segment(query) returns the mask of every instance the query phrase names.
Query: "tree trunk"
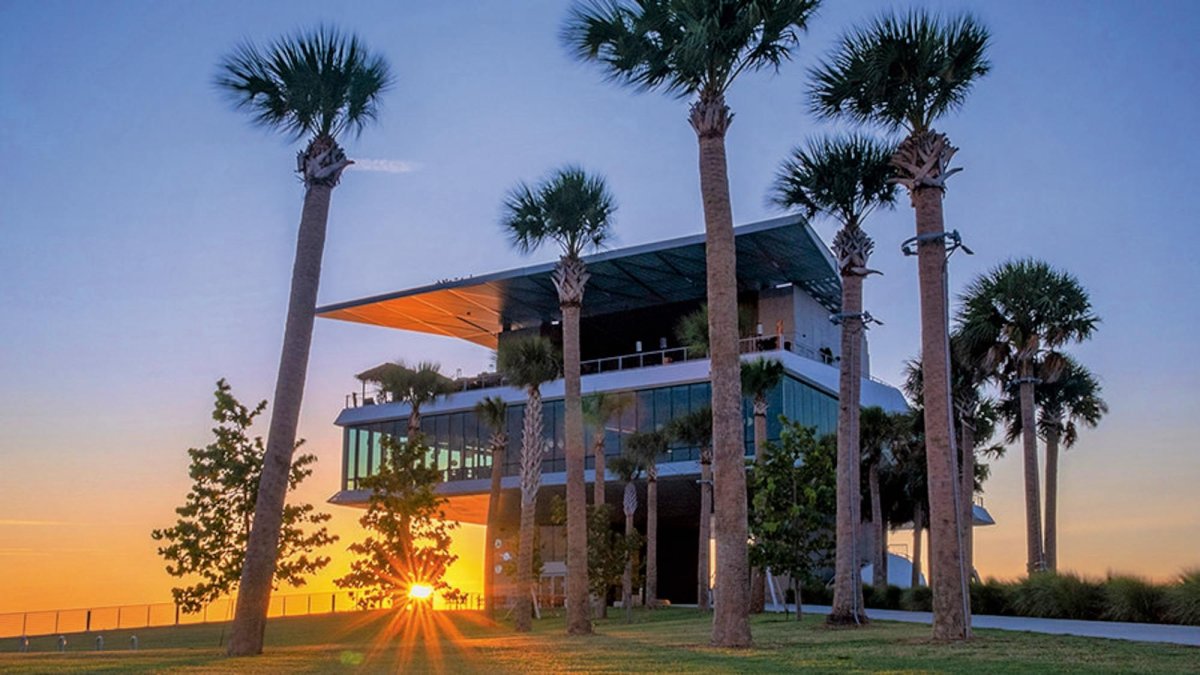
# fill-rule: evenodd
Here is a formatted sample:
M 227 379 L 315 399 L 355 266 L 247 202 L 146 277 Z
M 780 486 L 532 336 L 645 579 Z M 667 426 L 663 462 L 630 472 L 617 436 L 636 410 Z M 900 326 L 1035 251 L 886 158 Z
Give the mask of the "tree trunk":
M 1053 427 L 1046 432 L 1046 461 L 1045 465 L 1046 481 L 1045 512 L 1045 543 L 1044 550 L 1045 566 L 1048 571 L 1057 572 L 1057 481 L 1060 437 L 1059 430 L 1059 422 L 1056 418 Z
M 1026 362 L 1021 364 L 1020 371 L 1019 395 L 1021 412 L 1027 537 L 1027 572 L 1031 573 L 1044 570 L 1045 565 L 1042 547 L 1041 521 L 1034 393 L 1034 383 L 1032 379 L 1032 365 Z
M 841 357 L 839 372 L 839 406 L 838 425 L 836 549 L 833 605 L 827 622 L 839 625 L 858 625 L 867 621 L 861 598 L 860 562 L 858 532 L 860 522 L 861 498 L 859 431 L 861 372 L 862 292 L 863 276 L 843 269 L 842 288 Z
M 883 522 L 879 478 L 878 462 L 872 462 L 868 470 L 868 483 L 874 544 L 872 585 L 874 589 L 881 590 L 886 589 L 887 584 L 886 563 L 886 551 L 885 526 Z
M 920 585 L 920 581 L 922 562 L 922 532 L 924 525 L 924 510 L 922 505 L 919 501 L 914 507 L 913 526 L 913 542 L 912 565 L 910 587 L 916 588 Z
M 975 465 L 975 432 L 972 419 L 963 419 L 960 424 L 961 428 L 962 446 L 961 481 L 960 494 L 962 498 L 962 514 L 959 521 L 962 527 L 963 557 L 965 567 L 970 580 L 974 576 L 973 553 L 973 541 L 974 503 L 975 483 L 974 479 Z
M 585 476 L 585 455 L 580 373 L 580 337 L 579 333 L 580 305 L 565 302 L 562 306 L 563 328 L 565 450 L 566 468 L 567 552 L 566 599 L 567 633 L 573 635 L 588 634 L 592 632 L 588 594 L 586 487 Z
M 532 614 L 533 554 L 536 502 L 540 485 L 542 457 L 544 450 L 542 401 L 539 389 L 530 388 L 524 414 L 522 445 L 521 510 L 516 581 L 517 601 L 515 611 L 516 631 L 527 632 L 532 629 Z
M 498 436 L 492 439 L 492 464 L 488 508 L 486 524 L 484 582 L 485 580 L 485 606 L 489 619 L 495 620 L 496 604 L 495 581 L 495 541 L 497 537 L 502 474 L 503 453 L 507 441 Z
M 881 525 L 880 532 L 882 539 L 881 550 L 883 551 L 882 560 L 883 577 L 886 583 L 890 583 L 888 546 L 890 534 L 887 522 Z
M 710 556 L 712 493 L 712 479 L 711 456 L 705 457 L 711 452 L 704 448 L 700 462 L 701 477 L 700 490 L 701 494 L 699 524 L 697 582 L 697 605 L 701 612 L 710 612 L 709 593 L 710 571 Z
M 626 483 L 623 502 L 625 522 L 626 563 L 622 578 L 622 602 L 626 623 L 632 623 L 633 573 L 633 567 L 635 552 L 627 545 L 632 539 L 635 531 L 633 519 L 636 512 L 637 502 L 636 488 L 632 481 Z
M 262 652 L 266 621 L 277 560 L 281 526 L 305 383 L 313 330 L 316 304 L 331 195 L 335 182 L 309 182 L 305 194 L 292 275 L 290 295 L 264 460 L 254 514 L 238 589 L 236 610 L 227 651 L 230 656 L 256 655 Z M 323 148 L 314 141 L 306 152 L 307 156 Z
M 969 637 L 969 606 L 961 549 L 958 506 L 956 502 L 957 458 L 954 446 L 949 365 L 948 309 L 945 241 L 941 238 L 931 238 L 944 233 L 942 202 L 944 192 L 940 187 L 923 186 L 910 191 L 915 212 L 917 236 L 932 237 L 917 244 L 920 298 L 924 418 L 927 458 L 930 543 L 930 583 L 933 593 L 933 637 L 937 640 L 963 640 Z M 904 144 L 924 144 L 930 158 L 948 163 L 952 152 L 941 135 L 930 131 L 910 136 Z
M 711 363 L 715 502 L 717 550 L 716 561 L 716 599 L 711 644 L 720 647 L 749 647 L 751 643 L 748 595 L 748 510 L 746 490 L 737 313 L 736 257 L 724 140 L 732 116 L 721 95 L 704 92 L 692 108 L 688 119 L 698 136 L 700 183 L 705 221 L 709 343 Z
M 594 475 L 593 506 L 599 506 L 605 504 L 606 498 L 605 489 L 606 469 L 605 452 L 604 427 L 596 430 L 598 436 L 593 445 L 594 467 Z
M 646 588 L 645 605 L 651 608 L 656 608 L 658 599 L 657 592 L 658 581 L 657 554 L 658 507 L 657 488 L 657 476 L 653 474 L 648 477 L 647 486 L 647 523 L 646 527 L 647 537 Z
M 767 401 L 765 395 L 755 395 L 754 402 L 754 414 L 753 423 L 755 454 L 755 466 L 761 466 L 764 461 L 765 447 L 767 440 Z M 751 570 L 750 583 L 750 612 L 755 613 L 762 613 L 765 609 L 766 585 L 766 576 L 763 569 L 754 566 Z

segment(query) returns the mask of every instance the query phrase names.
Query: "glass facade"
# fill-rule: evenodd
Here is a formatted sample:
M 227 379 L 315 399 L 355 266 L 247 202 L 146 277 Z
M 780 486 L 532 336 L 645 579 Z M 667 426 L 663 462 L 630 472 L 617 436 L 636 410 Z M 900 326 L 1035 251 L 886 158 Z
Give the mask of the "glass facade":
M 442 470 L 447 481 L 491 478 L 490 430 L 471 411 L 423 415 L 421 426 L 429 451 L 426 461 Z M 710 404 L 711 387 L 708 381 L 625 392 L 632 402 L 621 416 L 605 430 L 605 456 L 621 454 L 623 439 L 634 431 L 646 431 L 661 427 L 673 419 Z M 818 434 L 835 433 L 838 407 L 836 399 L 790 376 L 785 376 L 783 382 L 768 395 L 768 439 L 778 439 L 781 427 L 779 414 L 816 428 Z M 404 437 L 408 434 L 406 418 L 344 428 L 343 485 L 348 490 L 358 489 L 360 479 L 377 471 L 381 460 L 383 435 Z M 543 473 L 565 472 L 563 400 L 544 401 L 544 436 L 551 447 L 543 461 Z M 517 403 L 508 406 L 508 443 L 503 470 L 505 475 L 518 475 L 519 468 L 523 404 Z M 659 460 L 663 463 L 698 459 L 700 448 L 673 443 Z M 753 454 L 752 402 L 745 400 L 744 407 L 746 455 Z M 586 469 L 594 468 L 591 453 L 595 438 L 592 428 L 585 428 Z

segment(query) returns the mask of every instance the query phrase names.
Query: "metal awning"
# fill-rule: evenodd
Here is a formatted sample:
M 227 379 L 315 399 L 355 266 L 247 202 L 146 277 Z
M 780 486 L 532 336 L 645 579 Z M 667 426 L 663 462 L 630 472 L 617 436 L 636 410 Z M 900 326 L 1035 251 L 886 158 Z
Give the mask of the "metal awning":
M 445 282 L 317 308 L 317 316 L 460 338 L 494 349 L 502 330 L 534 325 L 559 318 L 558 297 L 551 278 L 554 261 L 534 266 Z M 706 296 L 705 237 L 701 234 L 594 254 L 584 258 L 590 275 L 582 315 L 592 317 L 672 303 L 701 300 Z M 840 309 L 840 282 L 832 255 L 803 218 L 796 215 L 735 227 L 738 291 L 755 291 L 790 284 L 800 287 L 833 313 Z

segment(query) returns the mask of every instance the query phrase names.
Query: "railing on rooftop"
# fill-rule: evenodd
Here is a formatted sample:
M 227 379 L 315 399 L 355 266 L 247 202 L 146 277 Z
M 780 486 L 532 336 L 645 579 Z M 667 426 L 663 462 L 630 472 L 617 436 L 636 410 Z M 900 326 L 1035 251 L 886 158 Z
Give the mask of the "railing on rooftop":
M 581 375 L 587 375 L 636 369 L 707 359 L 707 353 L 686 347 L 675 347 L 638 352 L 581 361 Z M 838 360 L 829 349 L 816 350 L 798 343 L 794 334 L 779 333 L 739 339 L 739 354 L 750 354 L 784 350 L 809 359 L 832 365 Z M 489 372 L 470 377 L 457 378 L 454 382 L 458 391 L 470 391 L 504 386 L 508 381 L 499 373 Z M 386 393 L 379 391 L 369 395 L 364 391 L 347 394 L 345 398 L 345 408 L 353 408 L 382 404 L 390 402 Z

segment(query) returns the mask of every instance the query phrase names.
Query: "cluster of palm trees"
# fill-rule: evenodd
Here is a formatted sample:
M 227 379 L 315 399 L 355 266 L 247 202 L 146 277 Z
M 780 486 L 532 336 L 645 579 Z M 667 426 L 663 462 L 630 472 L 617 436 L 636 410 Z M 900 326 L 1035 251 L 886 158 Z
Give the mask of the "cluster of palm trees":
M 862 310 L 861 290 L 872 245 L 861 224 L 872 209 L 892 203 L 892 182 L 906 187 L 915 211 L 921 303 L 923 402 L 934 587 L 934 637 L 964 639 L 970 631 L 961 540 L 965 505 L 957 484 L 942 200 L 956 149 L 933 124 L 962 105 L 973 84 L 988 71 L 988 31 L 970 15 L 949 20 L 920 10 L 903 15 L 888 14 L 843 36 L 830 56 L 812 71 L 809 97 L 816 116 L 905 134 L 896 148 L 865 135 L 818 140 L 797 151 L 782 172 L 774 194 L 780 204 L 834 217 L 843 226 L 834 242 L 843 281 L 841 408 L 839 414 L 839 497 L 836 620 L 862 620 L 852 541 L 860 504 L 850 496 L 859 472 L 859 379 L 861 332 L 871 317 Z M 818 0 L 615 0 L 574 5 L 564 25 L 563 40 L 578 59 L 599 65 L 610 79 L 637 90 L 653 90 L 691 100 L 687 120 L 697 137 L 699 174 L 706 233 L 708 332 L 712 386 L 711 483 L 717 527 L 716 590 L 712 643 L 737 648 L 751 644 L 747 519 L 734 243 L 725 140 L 734 117 L 726 98 L 738 76 L 747 71 L 778 68 L 789 59 L 819 4 Z M 259 654 L 276 558 L 280 519 L 306 373 L 330 196 L 349 160 L 337 141 L 340 134 L 359 131 L 377 116 L 379 98 L 392 81 L 386 62 L 352 37 L 326 28 L 277 41 L 264 51 L 247 43 L 222 63 L 217 84 L 259 124 L 308 141 L 296 164 L 305 193 L 266 458 L 228 653 Z M 549 343 L 535 339 L 513 347 L 523 351 L 520 359 L 501 355 L 511 382 L 528 390 L 521 464 L 535 467 L 545 449 L 540 435 L 540 384 L 562 372 L 566 382 L 568 632 L 588 633 L 583 414 L 579 369 L 579 318 L 588 276 L 581 254 L 605 243 L 614 206 L 601 180 L 573 167 L 556 172 L 539 185 L 515 187 L 506 201 L 504 222 L 518 248 L 530 251 L 549 239 L 560 245 L 561 257 L 554 276 L 563 316 L 563 352 L 560 362 Z M 1054 358 L 1035 358 L 1062 339 L 1087 333 L 1074 327 L 1066 335 L 1039 333 L 1041 343 L 1017 345 L 1008 332 L 990 340 L 982 329 L 963 332 L 1018 387 L 1028 462 L 1038 384 L 1057 381 L 1036 368 L 1056 369 Z M 1069 444 L 1068 420 L 1089 418 L 1051 402 L 1045 427 Z M 538 485 L 522 480 L 522 523 L 533 514 L 526 512 Z M 1045 542 L 1030 540 L 1031 566 L 1045 566 Z M 528 556 L 531 542 L 522 535 L 522 556 Z

